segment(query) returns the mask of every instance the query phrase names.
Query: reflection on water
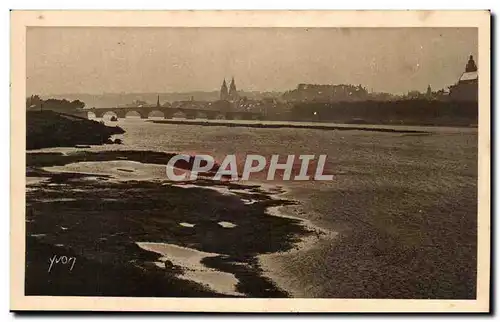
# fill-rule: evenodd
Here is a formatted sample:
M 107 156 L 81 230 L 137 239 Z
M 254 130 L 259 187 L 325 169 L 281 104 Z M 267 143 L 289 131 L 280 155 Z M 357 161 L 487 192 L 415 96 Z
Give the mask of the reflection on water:
M 396 125 L 372 124 L 344 124 L 328 122 L 315 122 L 283 121 L 251 120 L 240 120 L 236 119 L 232 120 L 199 118 L 191 119 L 187 119 L 183 116 L 177 116 L 175 114 L 173 118 L 167 119 L 169 121 L 178 121 L 182 123 L 198 122 L 202 121 L 209 124 L 212 123 L 240 124 L 241 125 L 248 124 L 257 125 L 255 124 L 268 125 L 284 125 L 307 126 L 318 126 L 322 127 L 326 126 L 337 127 L 343 127 L 364 129 L 368 128 L 379 129 L 390 129 L 401 130 L 418 131 L 436 133 L 477 133 L 477 127 L 460 127 L 428 126 Z M 106 114 L 104 118 L 97 118 L 90 116 L 89 119 L 102 120 L 108 125 L 118 124 L 123 123 L 157 121 L 166 120 L 163 116 L 149 116 L 148 119 L 143 119 L 138 115 L 127 115 L 127 117 L 118 119 L 118 122 L 110 121 L 112 114 L 107 116 Z
M 170 124 L 154 124 L 141 119 L 126 119 L 107 123 L 120 126 L 127 130 L 125 134 L 115 136 L 124 140 L 122 145 L 93 146 L 86 151 L 120 150 L 146 150 L 190 154 L 208 154 L 221 161 L 227 154 L 235 154 L 240 159 L 249 154 L 262 154 L 269 160 L 271 155 L 327 154 L 326 172 L 335 173 L 333 181 L 305 181 L 301 182 L 285 181 L 273 182 L 291 189 L 289 195 L 304 200 L 304 206 L 311 205 L 310 209 L 299 215 L 329 225 L 328 215 L 335 206 L 327 203 L 326 192 L 332 190 L 356 191 L 360 189 L 373 191 L 374 197 L 379 189 L 406 189 L 413 197 L 426 204 L 437 198 L 447 199 L 460 189 L 474 189 L 477 175 L 477 129 L 457 128 L 434 128 L 437 133 L 427 136 L 413 136 L 390 133 L 351 131 L 325 131 L 309 129 L 265 129 L 191 126 Z M 65 171 L 73 171 L 110 174 L 119 178 L 165 178 L 165 167 L 137 163 L 129 161 L 108 161 L 104 162 L 85 162 L 64 166 Z M 386 199 L 387 206 L 395 211 L 408 208 L 403 199 L 393 195 L 395 200 Z M 47 148 L 39 151 L 72 153 L 81 150 L 73 148 Z M 266 172 L 251 176 L 252 181 L 269 183 L 266 179 Z M 59 167 L 51 167 L 51 171 L 64 171 Z M 428 197 L 427 192 L 433 193 Z
M 282 215 L 305 219 L 325 231 L 340 232 L 344 237 L 339 245 L 329 238 L 297 252 L 272 257 L 272 265 L 266 261 L 265 269 L 287 290 L 292 289 L 300 296 L 338 297 L 381 296 L 389 293 L 403 298 L 409 295 L 430 296 L 466 297 L 475 292 L 462 280 L 473 281 L 475 265 L 477 202 L 477 128 L 454 128 L 416 127 L 433 133 L 429 135 L 414 135 L 360 131 L 330 131 L 310 129 L 224 127 L 150 123 L 141 119 L 119 119 L 118 122 L 106 122 L 109 126 L 120 125 L 127 133 L 117 136 L 123 140 L 123 145 L 94 146 L 87 150 L 95 151 L 112 150 L 145 150 L 191 154 L 208 154 L 221 161 L 228 153 L 242 157 L 249 154 L 259 154 L 268 158 L 274 154 L 284 155 L 295 154 L 327 155 L 325 171 L 334 173 L 333 181 L 265 181 L 266 173 L 250 178 L 256 182 L 281 185 L 286 189 L 285 197 L 296 199 L 300 204 L 280 209 Z M 81 163 L 67 166 L 73 171 L 86 171 L 110 174 L 118 178 L 147 178 L 164 177 L 165 168 L 133 163 L 129 161 L 112 161 L 115 163 Z M 211 273 L 204 272 L 192 277 L 210 284 Z M 73 148 L 53 148 L 40 150 L 72 153 L 80 150 Z M 429 280 L 425 288 L 415 286 L 425 282 L 418 273 Z M 365 281 L 371 281 L 371 289 L 364 285 Z M 180 255 L 175 257 L 178 263 L 183 263 Z M 394 282 L 394 287 L 387 285 L 385 281 Z M 233 194 L 237 192 L 226 190 L 222 193 Z M 167 255 L 164 247 L 158 252 Z M 200 254 L 195 261 L 199 268 Z M 453 285 L 446 289 L 438 285 Z M 226 282 L 234 278 L 226 275 Z M 251 195 L 245 202 L 252 203 Z M 190 223 L 179 223 L 187 228 Z M 225 291 L 235 291 L 230 286 Z M 52 167 L 50 171 L 63 169 Z

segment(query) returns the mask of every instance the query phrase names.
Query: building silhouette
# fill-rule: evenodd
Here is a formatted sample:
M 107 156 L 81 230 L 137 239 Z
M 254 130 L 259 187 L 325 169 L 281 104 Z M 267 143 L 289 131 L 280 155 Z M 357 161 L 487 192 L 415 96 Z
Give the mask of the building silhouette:
M 478 101 L 478 68 L 471 54 L 467 63 L 465 67 L 465 72 L 463 72 L 457 83 L 454 85 L 450 86 L 450 92 L 449 96 L 451 100 L 458 101 Z
M 234 102 L 239 100 L 239 95 L 235 84 L 234 77 L 233 77 L 230 84 L 229 89 L 228 88 L 225 79 L 223 81 L 220 92 L 220 100 L 226 101 L 230 101 Z
M 465 69 L 466 73 L 473 72 L 477 72 L 477 67 L 474 60 L 472 55 L 470 55 L 469 60 L 467 64 Z
M 234 79 L 234 76 L 231 81 L 228 94 L 231 101 L 236 101 L 240 98 L 239 97 L 236 87 Z
M 229 100 L 229 97 L 227 85 L 225 79 L 224 79 L 221 87 L 220 94 L 220 100 L 225 101 Z
M 349 101 L 364 100 L 368 98 L 368 92 L 361 84 L 356 86 L 357 85 L 339 84 L 335 85 L 327 84 L 298 84 L 297 88 L 291 91 L 285 92 L 282 96 L 283 99 L 287 101 L 294 101 L 303 102 L 307 101 L 314 102 L 326 102 Z

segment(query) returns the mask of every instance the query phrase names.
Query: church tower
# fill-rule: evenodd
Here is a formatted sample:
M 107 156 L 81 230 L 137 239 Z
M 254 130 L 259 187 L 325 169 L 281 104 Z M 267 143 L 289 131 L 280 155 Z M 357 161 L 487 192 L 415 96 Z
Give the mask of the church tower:
M 230 84 L 229 93 L 228 92 L 230 100 L 235 101 L 239 99 L 239 96 L 236 87 L 234 79 L 234 77 L 233 77 Z
M 465 71 L 466 72 L 477 72 L 477 66 L 473 58 L 473 55 L 470 55 L 469 60 L 466 66 Z
M 229 98 L 227 85 L 225 79 L 224 80 L 221 87 L 220 94 L 220 100 L 228 100 Z
M 432 90 L 430 84 L 429 84 L 427 88 L 426 95 L 427 99 L 428 98 L 432 97 Z

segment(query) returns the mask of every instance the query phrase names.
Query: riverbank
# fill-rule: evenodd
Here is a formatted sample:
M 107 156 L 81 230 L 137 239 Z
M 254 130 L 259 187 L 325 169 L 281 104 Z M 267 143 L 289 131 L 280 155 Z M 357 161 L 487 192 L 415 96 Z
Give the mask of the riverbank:
M 470 101 L 432 100 L 424 99 L 412 99 L 408 100 L 372 101 L 369 100 L 344 102 L 333 102 L 329 103 L 315 102 L 297 102 L 292 108 L 288 117 L 289 120 L 298 120 L 325 121 L 339 123 L 356 123 L 415 126 L 470 127 L 478 124 L 478 101 Z
M 174 154 L 144 151 L 104 151 L 67 154 L 57 153 L 27 153 L 27 252 L 26 295 L 167 296 L 221 296 L 288 297 L 288 293 L 278 287 L 264 275 L 258 260 L 258 255 L 290 250 L 304 236 L 311 234 L 300 220 L 269 215 L 267 208 L 291 205 L 293 201 L 276 198 L 277 191 L 268 191 L 258 186 L 202 180 L 187 184 L 166 181 L 161 176 L 145 177 L 136 169 L 143 167 L 163 167 Z M 60 263 L 48 273 L 48 261 L 53 255 L 77 258 L 72 271 Z M 126 178 L 117 176 L 112 167 L 125 169 Z M 85 167 L 76 169 L 64 167 L 69 165 Z
M 44 111 L 28 111 L 26 114 L 26 149 L 29 150 L 51 147 L 70 147 L 78 145 L 98 145 L 115 142 L 110 140 L 111 136 L 117 134 L 122 134 L 126 131 L 117 126 L 113 127 L 105 125 L 96 121 L 72 115 L 60 113 L 49 110 Z

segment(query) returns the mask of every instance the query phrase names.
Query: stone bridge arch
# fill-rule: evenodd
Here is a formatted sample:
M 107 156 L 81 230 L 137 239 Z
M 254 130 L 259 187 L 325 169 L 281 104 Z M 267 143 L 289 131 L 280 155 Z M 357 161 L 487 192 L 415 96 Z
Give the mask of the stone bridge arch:
M 209 114 L 207 112 L 203 111 L 198 111 L 196 114 L 196 119 L 209 119 Z
M 215 113 L 214 119 L 219 120 L 226 120 L 227 118 L 226 114 L 224 113 L 217 113 L 216 115 Z
M 166 117 L 166 113 L 162 110 L 158 109 L 152 109 L 154 110 L 149 111 L 147 115 L 147 118 L 164 118 Z
M 103 111 L 103 110 L 92 108 L 94 109 L 89 110 L 87 113 L 87 114 L 89 117 L 92 113 L 95 118 L 102 118 L 102 117 L 106 110 Z
M 174 109 L 176 110 L 172 111 L 171 118 L 174 118 L 187 119 L 187 114 L 184 110 L 180 109 Z
M 105 119 L 111 119 L 113 116 L 117 118 L 120 118 L 120 115 L 114 111 L 110 110 L 106 111 L 103 111 L 100 117 L 100 118 Z
M 131 110 L 125 111 L 122 112 L 124 118 L 131 118 L 131 117 L 135 118 L 139 117 L 140 118 L 145 118 L 145 113 L 141 113 L 141 112 L 135 109 Z M 147 115 L 146 116 L 147 118 Z
M 244 118 L 244 116 L 242 114 L 238 113 L 234 113 L 231 115 L 231 119 L 236 120 L 243 120 Z

